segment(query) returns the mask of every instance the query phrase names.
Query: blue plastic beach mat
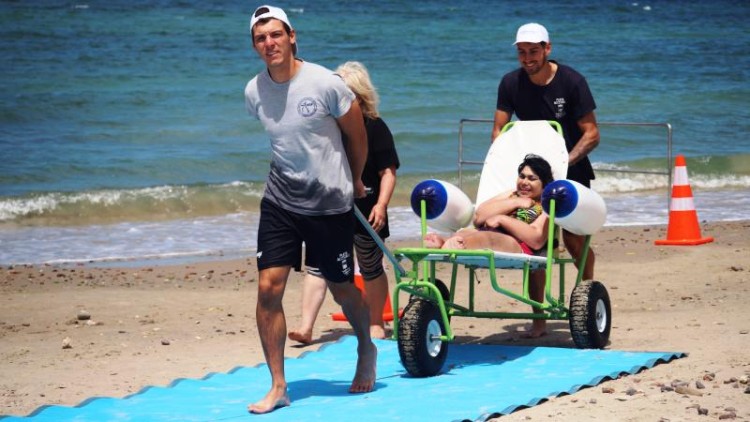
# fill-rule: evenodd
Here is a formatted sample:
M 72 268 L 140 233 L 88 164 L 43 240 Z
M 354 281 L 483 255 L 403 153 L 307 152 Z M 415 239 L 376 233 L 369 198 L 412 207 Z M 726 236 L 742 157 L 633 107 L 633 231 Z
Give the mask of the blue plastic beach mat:
M 376 390 L 366 394 L 347 393 L 356 362 L 356 338 L 346 335 L 338 341 L 286 361 L 286 374 L 292 405 L 264 415 L 248 414 L 246 405 L 261 398 L 270 386 L 270 376 L 265 364 L 252 367 L 238 367 L 227 373 L 212 373 L 201 379 L 177 379 L 167 387 L 149 387 L 124 398 L 91 398 L 74 407 L 44 405 L 26 417 L 3 417 L 2 422 L 19 421 L 226 421 L 242 420 L 271 421 L 350 420 L 356 418 L 357 422 L 392 420 L 417 421 L 482 421 L 541 403 L 550 397 L 574 393 L 579 390 L 625 374 L 630 374 L 686 356 L 676 352 L 637 352 L 495 345 L 452 344 L 442 374 L 427 378 L 413 378 L 406 373 L 399 360 L 397 342 L 390 340 L 375 340 L 379 351 Z

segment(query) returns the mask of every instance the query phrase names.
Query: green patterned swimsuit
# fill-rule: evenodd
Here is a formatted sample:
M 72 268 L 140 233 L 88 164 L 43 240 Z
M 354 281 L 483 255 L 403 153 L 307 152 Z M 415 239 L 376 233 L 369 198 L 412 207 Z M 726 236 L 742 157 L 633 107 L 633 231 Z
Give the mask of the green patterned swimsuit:
M 528 224 L 530 224 L 538 218 L 538 217 L 543 211 L 541 204 L 535 202 L 532 207 L 528 208 L 519 208 L 514 212 L 512 214 L 515 218 Z

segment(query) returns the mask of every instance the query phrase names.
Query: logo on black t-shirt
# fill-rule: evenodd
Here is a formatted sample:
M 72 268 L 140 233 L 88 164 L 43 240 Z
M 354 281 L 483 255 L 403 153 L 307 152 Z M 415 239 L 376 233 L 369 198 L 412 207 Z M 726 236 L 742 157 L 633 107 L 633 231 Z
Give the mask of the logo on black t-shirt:
M 566 115 L 565 110 L 565 98 L 560 97 L 555 99 L 553 105 L 554 103 L 555 109 L 555 116 L 556 120 L 560 120 L 561 119 Z
M 299 115 L 303 117 L 309 117 L 315 114 L 317 110 L 317 102 L 313 98 L 308 97 L 304 98 L 298 103 L 297 108 Z

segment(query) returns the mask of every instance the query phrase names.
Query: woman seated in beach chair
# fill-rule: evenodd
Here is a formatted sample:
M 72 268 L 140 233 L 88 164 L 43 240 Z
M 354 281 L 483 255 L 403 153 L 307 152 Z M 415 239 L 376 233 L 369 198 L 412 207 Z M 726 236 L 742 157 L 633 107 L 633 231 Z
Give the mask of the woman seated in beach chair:
M 541 197 L 545 186 L 553 181 L 552 170 L 547 161 L 536 155 L 528 154 L 519 166 L 515 190 L 503 193 L 489 199 L 478 206 L 474 214 L 473 222 L 474 228 L 465 228 L 446 239 L 435 233 L 429 233 L 424 237 L 425 247 L 448 249 L 491 249 L 495 251 L 534 254 L 543 249 L 547 239 L 547 227 L 548 219 L 541 206 Z
M 547 241 L 548 233 L 548 217 L 541 207 L 541 197 L 545 187 L 554 180 L 549 162 L 536 155 L 528 154 L 519 166 L 515 190 L 500 194 L 483 202 L 475 211 L 473 222 L 475 228 L 467 228 L 460 230 L 450 238 L 446 239 L 434 233 L 426 234 L 424 241 L 424 247 L 448 249 L 489 249 L 502 252 L 523 253 L 535 255 L 543 252 Z M 530 275 L 529 294 L 530 298 L 540 303 L 544 301 L 545 277 L 544 270 L 534 270 Z M 533 319 L 531 330 L 523 334 L 523 338 L 537 338 L 546 335 L 546 319 Z M 540 309 L 532 307 L 534 313 L 542 313 Z

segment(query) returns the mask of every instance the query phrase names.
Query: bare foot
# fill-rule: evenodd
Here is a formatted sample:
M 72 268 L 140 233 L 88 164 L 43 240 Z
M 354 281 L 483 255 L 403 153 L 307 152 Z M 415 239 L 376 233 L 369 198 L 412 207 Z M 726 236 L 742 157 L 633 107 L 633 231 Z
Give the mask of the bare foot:
M 291 405 L 285 388 L 278 391 L 276 388 L 272 388 L 262 400 L 248 406 L 248 411 L 255 414 L 262 414 L 271 412 L 279 408 Z
M 370 337 L 374 339 L 384 339 L 386 338 L 386 334 L 385 329 L 383 326 L 379 325 L 370 325 Z
M 542 332 L 532 330 L 531 331 L 523 332 L 525 333 L 521 334 L 521 338 L 530 339 L 534 339 L 542 337 L 546 335 L 548 333 L 545 331 L 540 331 Z
M 444 242 L 442 249 L 465 249 L 464 241 L 463 237 L 459 236 L 453 236 Z
M 312 343 L 312 333 L 303 333 L 301 329 L 300 331 L 290 331 L 288 334 L 288 338 L 292 340 L 300 343 L 306 345 Z
M 429 248 L 439 249 L 445 243 L 445 239 L 435 233 L 427 233 L 423 239 L 424 247 Z
M 534 339 L 542 337 L 547 334 L 546 329 L 546 320 L 532 320 L 532 329 L 526 332 L 521 335 L 522 338 L 530 339 Z
M 377 351 L 377 347 L 371 342 L 367 345 L 358 347 L 358 358 L 356 372 L 349 390 L 350 393 L 365 393 L 373 390 L 376 377 Z

